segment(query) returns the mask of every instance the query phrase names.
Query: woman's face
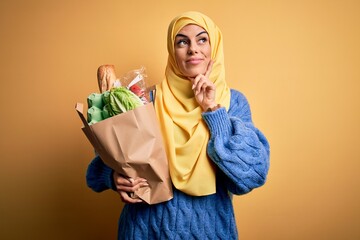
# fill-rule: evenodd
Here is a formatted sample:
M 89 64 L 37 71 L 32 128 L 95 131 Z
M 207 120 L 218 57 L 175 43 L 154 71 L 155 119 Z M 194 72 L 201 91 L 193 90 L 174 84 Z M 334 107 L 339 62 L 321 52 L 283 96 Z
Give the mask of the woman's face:
M 209 36 L 207 32 L 201 27 L 197 25 L 191 24 L 182 28 L 176 36 L 174 44 L 175 54 L 175 58 L 180 71 L 185 77 L 189 77 L 191 78 L 195 77 L 199 74 L 205 74 L 208 66 L 211 59 L 211 49 Z

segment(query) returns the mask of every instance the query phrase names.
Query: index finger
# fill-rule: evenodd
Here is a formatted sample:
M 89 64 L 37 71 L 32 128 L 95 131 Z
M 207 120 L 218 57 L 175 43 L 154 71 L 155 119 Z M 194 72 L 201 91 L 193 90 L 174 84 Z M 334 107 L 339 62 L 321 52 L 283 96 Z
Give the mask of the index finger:
M 208 79 L 211 73 L 212 69 L 212 68 L 214 61 L 211 59 L 207 67 L 207 69 L 205 73 L 205 75 Z

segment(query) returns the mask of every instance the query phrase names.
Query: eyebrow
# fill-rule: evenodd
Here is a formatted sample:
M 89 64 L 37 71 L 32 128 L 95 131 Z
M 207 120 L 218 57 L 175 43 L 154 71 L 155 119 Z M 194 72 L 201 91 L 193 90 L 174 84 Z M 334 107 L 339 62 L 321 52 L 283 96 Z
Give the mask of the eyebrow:
M 183 34 L 180 33 L 175 36 L 177 37 L 184 37 L 188 38 L 189 37 Z M 199 33 L 195 36 L 197 37 L 204 33 L 208 34 L 207 35 L 209 34 L 205 31 L 203 31 Z

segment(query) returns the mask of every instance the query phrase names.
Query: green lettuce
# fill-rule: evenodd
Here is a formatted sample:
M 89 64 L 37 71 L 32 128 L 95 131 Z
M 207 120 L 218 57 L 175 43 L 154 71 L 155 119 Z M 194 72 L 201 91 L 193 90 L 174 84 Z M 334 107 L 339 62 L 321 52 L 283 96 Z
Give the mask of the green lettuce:
M 102 120 L 122 113 L 128 111 L 135 109 L 137 107 L 144 105 L 141 99 L 130 90 L 125 87 L 121 86 L 122 87 L 116 87 L 112 89 L 101 94 L 95 93 L 90 94 L 88 98 L 88 110 L 87 114 L 88 118 L 87 120 L 90 125 L 98 122 Z
M 110 117 L 131 110 L 135 109 L 135 108 L 143 105 L 143 103 L 140 98 L 136 95 L 130 90 L 125 87 L 121 86 L 123 87 L 117 87 L 103 93 L 103 100 L 105 105 L 104 107 Z

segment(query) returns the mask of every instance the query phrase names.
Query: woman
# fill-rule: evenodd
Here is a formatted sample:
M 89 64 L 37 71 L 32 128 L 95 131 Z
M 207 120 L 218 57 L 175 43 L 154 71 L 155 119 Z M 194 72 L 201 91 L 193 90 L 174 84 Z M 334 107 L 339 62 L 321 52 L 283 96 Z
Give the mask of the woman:
M 249 105 L 245 97 L 239 92 L 228 87 L 225 81 L 225 73 L 221 32 L 211 19 L 199 12 L 186 12 L 177 17 L 170 23 L 168 31 L 168 62 L 165 73 L 165 79 L 156 87 L 155 108 L 160 124 L 168 156 L 171 179 L 174 187 L 174 196 L 172 200 L 160 204 L 148 205 L 139 200 L 130 198 L 128 194 L 141 187 L 147 185 L 146 179 L 125 179 L 108 167 L 97 156 L 89 165 L 87 179 L 89 187 L 99 192 L 110 188 L 118 192 L 125 203 L 119 222 L 118 239 L 238 239 L 231 194 L 245 194 L 265 183 L 269 166 L 269 145 L 264 135 L 253 125 Z

